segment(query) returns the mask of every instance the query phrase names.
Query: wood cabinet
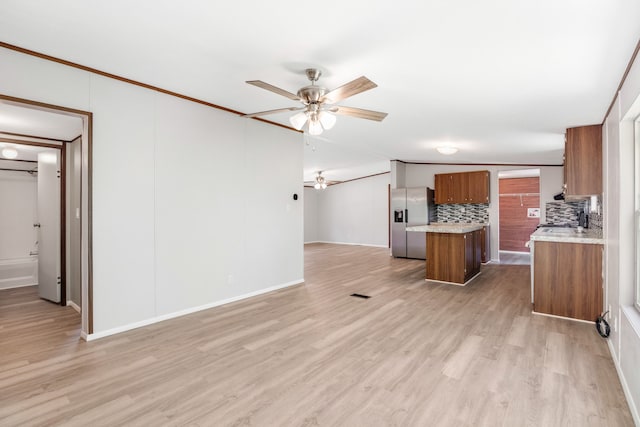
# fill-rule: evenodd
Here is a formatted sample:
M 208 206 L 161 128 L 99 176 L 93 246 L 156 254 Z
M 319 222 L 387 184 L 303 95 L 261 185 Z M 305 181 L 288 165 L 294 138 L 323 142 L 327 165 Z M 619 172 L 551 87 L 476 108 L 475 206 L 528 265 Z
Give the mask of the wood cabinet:
M 602 194 L 602 125 L 593 125 L 567 129 L 566 135 L 564 167 L 565 185 L 565 195 L 571 197 L 579 197 L 600 194 Z
M 453 203 L 451 198 L 453 193 L 452 184 L 451 174 L 437 174 L 434 176 L 435 194 L 434 198 L 436 204 L 442 204 Z
M 543 313 L 590 321 L 595 321 L 603 309 L 603 301 L 602 256 L 603 248 L 601 244 L 585 244 L 556 242 L 534 241 L 533 268 L 533 286 L 534 312 Z
M 467 172 L 468 187 L 468 203 L 489 203 L 489 171 L 483 171 Z
M 480 242 L 481 254 L 480 258 L 482 263 L 486 263 L 490 261 L 491 257 L 490 250 L 490 241 L 489 226 L 484 226 L 480 231 Z
M 481 264 L 481 229 L 466 233 L 427 233 L 427 249 L 426 276 L 427 280 L 435 280 L 463 284 L 474 276 L 479 273 Z
M 489 203 L 489 171 L 481 171 L 439 174 L 434 175 L 435 189 L 435 204 L 441 204 L 454 203 L 458 204 L 473 203 Z

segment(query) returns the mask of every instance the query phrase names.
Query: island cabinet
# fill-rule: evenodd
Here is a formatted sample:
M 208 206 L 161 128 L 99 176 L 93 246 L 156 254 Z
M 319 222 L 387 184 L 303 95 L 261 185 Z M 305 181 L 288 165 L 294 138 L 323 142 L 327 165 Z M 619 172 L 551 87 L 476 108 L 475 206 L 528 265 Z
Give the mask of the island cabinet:
M 462 233 L 444 233 L 440 232 L 428 233 L 426 241 L 427 247 L 426 276 L 427 280 L 433 280 L 463 284 L 480 272 L 482 251 L 481 250 L 481 229 Z
M 455 204 L 476 203 L 489 203 L 489 171 L 483 171 L 463 172 L 457 173 L 435 174 L 434 178 L 435 190 L 435 203 L 440 204 L 457 203 Z
M 603 249 L 602 244 L 571 243 L 543 241 L 534 241 L 533 274 L 533 296 L 534 312 L 590 321 L 594 321 L 601 314 L 603 303 L 602 255 Z
M 572 197 L 581 197 L 602 194 L 602 125 L 594 125 L 566 129 L 564 172 L 565 182 L 565 196 Z

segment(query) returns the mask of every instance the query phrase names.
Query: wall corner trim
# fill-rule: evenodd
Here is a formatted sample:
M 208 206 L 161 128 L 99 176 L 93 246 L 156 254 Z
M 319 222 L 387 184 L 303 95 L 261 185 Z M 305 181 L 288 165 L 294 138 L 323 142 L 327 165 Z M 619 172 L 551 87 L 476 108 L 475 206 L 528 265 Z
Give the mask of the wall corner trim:
M 81 308 L 74 302 L 70 300 L 67 300 L 67 306 L 69 306 L 71 307 L 79 313 L 81 313 Z
M 89 334 L 83 337 L 86 341 L 92 341 L 131 330 L 168 320 L 227 304 L 285 288 L 305 283 L 303 278 L 291 281 L 253 292 L 237 296 L 182 310 L 151 318 L 95 333 Z

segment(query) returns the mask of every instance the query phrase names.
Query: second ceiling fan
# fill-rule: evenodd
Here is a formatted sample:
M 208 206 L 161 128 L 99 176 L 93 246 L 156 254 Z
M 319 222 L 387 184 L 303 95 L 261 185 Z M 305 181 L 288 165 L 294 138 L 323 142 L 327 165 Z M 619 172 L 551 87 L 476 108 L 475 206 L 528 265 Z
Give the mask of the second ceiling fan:
M 380 112 L 358 108 L 335 105 L 339 101 L 378 86 L 375 83 L 363 76 L 330 91 L 315 84 L 321 75 L 321 71 L 314 68 L 305 69 L 306 76 L 312 84 L 301 88 L 295 94 L 259 80 L 246 81 L 246 83 L 265 89 L 293 100 L 301 102 L 303 106 L 276 109 L 243 115 L 243 117 L 255 117 L 289 111 L 299 111 L 289 119 L 293 127 L 300 131 L 308 122 L 308 132 L 312 135 L 320 135 L 324 129 L 331 129 L 337 120 L 334 114 L 344 115 L 378 121 L 382 121 L 388 114 Z

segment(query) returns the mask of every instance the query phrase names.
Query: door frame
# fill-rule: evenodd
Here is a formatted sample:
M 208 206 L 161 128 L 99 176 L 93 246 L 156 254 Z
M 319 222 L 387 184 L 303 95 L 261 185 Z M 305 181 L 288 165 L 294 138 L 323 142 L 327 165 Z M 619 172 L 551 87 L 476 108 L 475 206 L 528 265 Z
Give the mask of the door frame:
M 0 94 L 0 102 L 28 108 L 81 118 L 83 123 L 82 140 L 81 183 L 81 238 L 82 244 L 80 265 L 82 305 L 81 316 L 81 337 L 86 340 L 88 335 L 93 334 L 93 252 L 92 223 L 92 126 L 93 116 L 91 112 L 54 105 Z M 61 260 L 61 305 L 66 305 L 66 175 L 66 144 L 75 141 L 77 137 L 69 141 L 64 141 L 37 136 L 11 134 L 16 137 L 21 137 L 25 139 L 0 137 L 0 141 L 26 145 L 40 146 L 60 150 L 61 180 L 60 202 L 61 216 L 60 240 Z M 37 141 L 37 139 L 61 142 L 60 145 Z

